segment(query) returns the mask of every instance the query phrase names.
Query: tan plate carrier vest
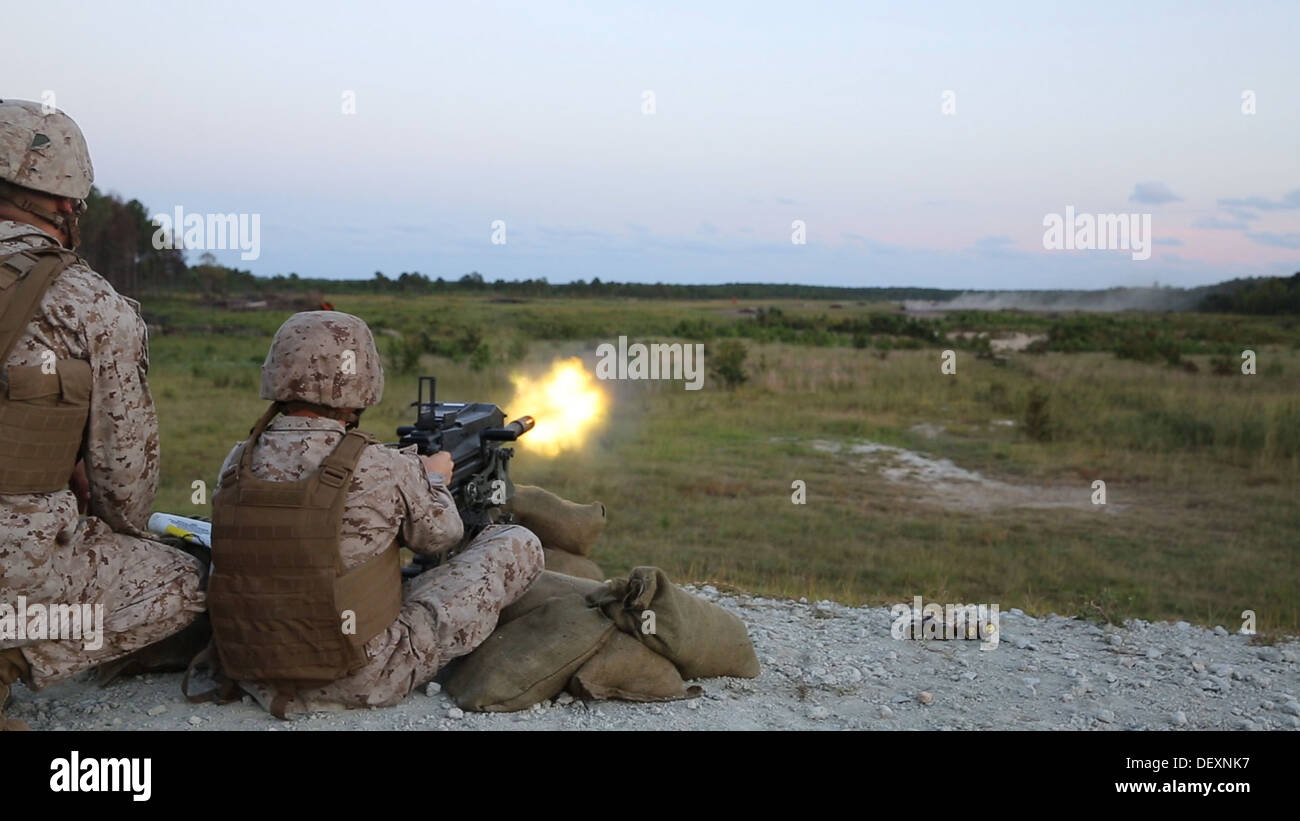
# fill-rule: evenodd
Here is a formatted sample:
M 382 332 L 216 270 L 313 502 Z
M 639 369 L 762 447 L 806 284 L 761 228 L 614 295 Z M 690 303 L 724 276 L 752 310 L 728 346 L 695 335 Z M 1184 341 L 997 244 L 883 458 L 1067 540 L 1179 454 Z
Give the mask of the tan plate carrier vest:
M 335 681 L 361 669 L 367 662 L 364 644 L 396 621 L 402 606 L 400 558 L 396 541 L 379 555 L 345 573 L 340 552 L 340 529 L 350 480 L 362 452 L 377 439 L 359 431 L 349 432 L 313 475 L 295 482 L 257 480 L 249 469 L 254 445 L 281 407 L 274 403 L 250 433 L 238 463 L 227 469 L 213 501 L 213 567 L 207 597 L 215 645 L 222 670 L 231 679 L 272 683 L 293 691 L 300 685 Z
M 67 489 L 83 442 L 90 404 L 92 375 L 89 363 L 79 359 L 59 359 L 37 366 L 15 366 L 8 368 L 7 378 L 0 383 L 0 494 L 48 493 Z M 41 301 L 51 284 L 69 266 L 80 259 L 75 253 L 59 248 L 32 249 L 0 257 L 0 366 L 4 363 L 40 307 Z

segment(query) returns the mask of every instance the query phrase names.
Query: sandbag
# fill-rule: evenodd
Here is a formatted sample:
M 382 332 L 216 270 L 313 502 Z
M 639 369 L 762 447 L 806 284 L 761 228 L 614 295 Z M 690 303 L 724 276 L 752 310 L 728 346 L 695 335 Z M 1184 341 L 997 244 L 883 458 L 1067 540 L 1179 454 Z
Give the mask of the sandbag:
M 587 556 L 606 525 L 606 508 L 601 502 L 581 505 L 563 499 L 539 487 L 526 485 L 516 485 L 514 495 L 504 507 L 505 512 L 513 515 L 515 521 L 532 531 L 542 542 L 543 547 L 583 556 Z
M 593 561 L 587 557 L 573 554 L 558 550 L 543 548 L 544 560 L 546 569 L 571 576 L 602 582 L 607 578 L 600 567 Z
M 699 697 L 704 690 L 699 686 L 686 687 L 680 674 L 672 663 L 627 634 L 620 631 L 614 633 L 604 646 L 575 673 L 569 682 L 568 691 L 575 696 L 586 699 L 619 699 L 639 702 L 662 701 Z
M 608 582 L 603 589 L 590 595 L 587 601 L 600 607 L 622 631 L 640 640 L 645 646 L 671 661 L 684 679 L 724 676 L 752 678 L 760 675 L 759 663 L 745 626 L 739 618 L 719 606 L 690 594 L 670 582 L 662 570 L 652 567 L 634 568 L 628 579 Z M 653 612 L 653 621 L 646 616 L 647 611 Z
M 520 598 L 502 610 L 497 625 L 507 624 L 535 609 L 552 598 L 567 596 L 582 601 L 586 596 L 604 589 L 604 584 L 588 579 L 573 576 L 549 570 L 543 570 Z
M 581 597 L 571 594 L 548 599 L 506 624 L 502 624 L 475 650 L 463 658 L 446 682 L 446 691 L 462 709 L 477 711 L 511 711 L 525 709 L 562 691 L 571 677 L 618 629 L 598 608 L 589 607 Z

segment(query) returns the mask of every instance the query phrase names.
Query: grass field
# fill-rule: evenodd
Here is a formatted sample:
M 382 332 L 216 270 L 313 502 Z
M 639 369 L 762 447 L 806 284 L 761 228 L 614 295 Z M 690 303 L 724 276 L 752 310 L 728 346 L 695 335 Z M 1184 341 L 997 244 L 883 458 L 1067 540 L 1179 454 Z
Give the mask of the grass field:
M 549 460 L 521 447 L 511 474 L 579 501 L 602 500 L 609 508 L 609 526 L 593 556 L 611 576 L 641 564 L 659 565 L 677 580 L 712 581 L 761 593 L 889 604 L 919 595 L 936 602 L 978 602 L 1102 618 L 1180 619 L 1237 629 L 1243 610 L 1255 610 L 1261 631 L 1300 634 L 1300 332 L 1294 320 L 1179 314 L 1140 314 L 1054 318 L 1011 313 L 949 316 L 936 335 L 905 323 L 889 305 L 778 304 L 779 315 L 742 313 L 771 303 L 568 300 L 496 303 L 485 297 L 336 296 L 333 304 L 372 323 L 389 368 L 385 401 L 367 413 L 363 427 L 387 438 L 407 419 L 418 373 L 437 374 L 441 398 L 509 402 L 512 371 L 540 372 L 557 357 L 581 354 L 591 366 L 595 344 L 618 337 L 706 342 L 711 356 L 722 339 L 741 338 L 748 347 L 748 381 L 730 390 L 711 378 L 700 391 L 685 391 L 681 382 L 610 382 L 611 418 L 580 452 Z M 191 503 L 192 481 L 214 484 L 220 461 L 266 406 L 258 397 L 259 365 L 285 311 L 229 312 L 181 298 L 145 302 L 153 331 L 151 382 L 161 414 L 164 478 L 156 507 L 183 514 L 207 512 Z M 941 487 L 888 480 L 872 463 L 826 450 L 867 440 L 929 454 L 1026 492 L 1080 503 L 1065 507 L 964 506 Z M 942 336 L 956 328 L 1048 333 L 1049 352 L 1013 354 L 1006 362 L 976 358 L 976 346 Z M 1249 346 L 1258 356 L 1258 374 L 1240 375 L 1238 354 Z M 957 349 L 957 374 L 940 373 L 940 351 Z M 1103 348 L 1116 337 L 1152 346 L 1124 348 L 1126 359 Z M 1097 479 L 1106 481 L 1107 506 L 1088 502 Z M 807 504 L 791 503 L 794 481 L 806 483 Z

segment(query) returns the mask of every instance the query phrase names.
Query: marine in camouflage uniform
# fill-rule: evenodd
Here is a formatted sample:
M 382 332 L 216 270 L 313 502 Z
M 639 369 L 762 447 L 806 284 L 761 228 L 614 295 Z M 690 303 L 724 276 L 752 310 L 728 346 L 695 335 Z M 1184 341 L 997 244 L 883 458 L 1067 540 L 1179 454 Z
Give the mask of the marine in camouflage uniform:
M 103 605 L 103 645 L 89 650 L 84 640 L 26 641 L 0 639 L 0 700 L 18 675 L 38 689 L 87 669 L 119 658 L 180 631 L 205 609 L 198 559 L 152 539 L 145 529 L 160 475 L 157 418 L 147 382 L 148 356 L 146 328 L 135 302 L 121 295 L 79 258 L 56 277 L 0 370 L 0 390 L 8 390 L 10 368 L 44 365 L 49 359 L 82 361 L 89 364 L 91 384 L 88 419 L 78 457 L 89 483 L 87 515 L 79 518 L 77 496 L 71 488 L 39 493 L 0 493 L 0 602 L 16 609 L 21 596 L 31 605 Z M 0 100 L 0 201 L 10 218 L 0 217 L 0 258 L 19 251 L 75 246 L 77 209 L 61 213 L 45 208 L 36 192 L 82 201 L 89 193 L 93 172 L 81 133 L 73 121 L 61 112 L 44 110 L 38 103 Z M 9 462 L 18 441 L 0 441 L 0 464 Z
M 430 680 L 446 663 L 473 650 L 493 631 L 501 610 L 522 596 L 543 568 L 543 552 L 534 533 L 516 525 L 491 525 L 448 560 L 402 584 L 400 615 L 364 644 L 365 666 L 333 682 L 285 690 L 274 683 L 244 681 L 240 684 L 266 708 L 286 714 L 310 710 L 393 705 Z M 319 311 L 295 314 L 278 331 L 263 368 L 262 397 L 285 403 L 254 444 L 248 467 L 255 479 L 294 483 L 313 475 L 359 418 L 359 411 L 380 402 L 384 374 L 369 330 L 360 319 L 344 313 Z M 361 566 L 397 544 L 422 554 L 443 554 L 462 542 L 463 524 L 441 472 L 427 472 L 420 456 L 372 443 L 362 451 L 348 482 L 338 544 L 345 572 Z M 222 467 L 222 483 L 240 462 L 248 442 L 234 447 Z M 214 586 L 222 572 L 220 524 L 214 528 Z M 341 365 L 347 355 L 351 368 Z

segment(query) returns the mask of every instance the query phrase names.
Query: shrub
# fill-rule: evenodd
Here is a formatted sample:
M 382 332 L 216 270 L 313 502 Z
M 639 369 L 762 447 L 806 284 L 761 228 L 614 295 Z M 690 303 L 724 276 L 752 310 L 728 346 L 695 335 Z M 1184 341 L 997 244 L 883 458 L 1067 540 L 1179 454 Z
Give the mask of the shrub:
M 1008 396 L 1008 392 L 1005 385 L 1000 382 L 991 382 L 983 397 L 995 411 L 1002 413 L 1012 412 L 1013 408 Z
M 1148 450 L 1163 451 L 1188 450 L 1209 447 L 1216 443 L 1216 429 L 1213 423 L 1201 417 L 1192 409 L 1177 407 L 1148 410 L 1141 415 L 1141 423 L 1147 429 L 1142 438 Z
M 392 364 L 395 371 L 400 374 L 409 374 L 415 370 L 419 362 L 419 358 L 423 350 L 423 345 L 420 339 L 415 337 L 405 337 L 401 339 L 392 339 L 387 346 L 387 352 L 389 360 Z
M 709 371 L 712 376 L 721 380 L 725 387 L 732 389 L 744 383 L 748 377 L 744 367 L 748 352 L 747 347 L 741 342 L 737 340 L 724 340 L 715 347 L 709 354 Z
M 718 328 L 706 319 L 694 318 L 680 320 L 673 328 L 671 332 L 673 336 L 688 339 L 711 339 L 718 335 Z
M 483 370 L 492 363 L 492 357 L 490 345 L 486 342 L 481 342 L 471 355 L 469 365 L 472 370 L 478 372 Z
M 1053 425 L 1050 415 L 1050 400 L 1048 395 L 1037 386 L 1033 386 L 1027 397 L 1023 418 L 1023 430 L 1032 440 L 1041 442 L 1050 441 L 1053 436 Z

